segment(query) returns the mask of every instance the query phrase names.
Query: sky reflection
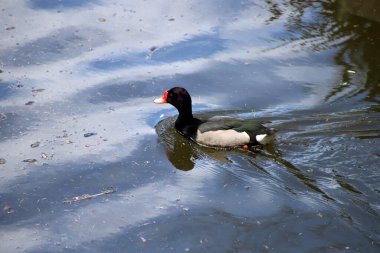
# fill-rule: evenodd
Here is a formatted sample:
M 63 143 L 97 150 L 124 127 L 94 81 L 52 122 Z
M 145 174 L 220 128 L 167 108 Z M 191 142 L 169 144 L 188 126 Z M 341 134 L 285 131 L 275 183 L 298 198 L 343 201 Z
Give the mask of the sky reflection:
M 308 25 L 298 28 L 296 6 L 268 1 L 111 1 L 84 1 L 6 0 L 1 2 L 0 57 L 0 114 L 0 156 L 7 161 L 1 165 L 0 184 L 2 210 L 5 204 L 11 204 L 15 213 L 0 212 L 0 252 L 34 252 L 91 249 L 93 243 L 106 244 L 134 230 L 141 231 L 150 224 L 163 223 L 167 226 L 178 217 L 187 217 L 189 213 L 204 221 L 210 215 L 228 220 L 226 230 L 234 232 L 235 227 L 261 230 L 255 235 L 268 235 L 277 230 L 272 225 L 284 220 L 292 236 L 298 236 L 298 228 L 317 239 L 324 226 L 322 211 L 339 209 L 339 201 L 350 206 L 354 202 L 339 199 L 341 185 L 348 186 L 326 172 L 317 175 L 316 167 L 307 167 L 316 160 L 325 162 L 326 171 L 332 164 L 310 153 L 326 154 L 327 146 L 311 138 L 292 143 L 304 129 L 317 132 L 313 127 L 340 109 L 334 102 L 358 92 L 367 75 L 351 74 L 359 71 L 337 63 L 337 47 L 351 38 L 349 32 L 332 38 L 336 31 L 328 29 L 326 34 L 313 27 L 315 14 L 309 5 L 301 15 Z M 152 104 L 153 99 L 172 86 L 185 86 L 193 96 L 195 111 L 220 109 L 224 112 L 249 117 L 277 118 L 275 124 L 283 126 L 280 142 L 284 154 L 296 153 L 291 162 L 303 165 L 301 170 L 288 161 L 262 155 L 250 157 L 239 154 L 212 153 L 195 158 L 185 172 L 177 170 L 165 156 L 165 146 L 153 128 L 159 120 L 178 113 L 171 107 Z M 62 200 L 81 194 L 98 192 L 109 185 L 118 187 L 117 194 L 64 206 Z M 330 211 L 327 222 L 342 230 L 349 218 L 335 217 Z M 283 118 L 298 118 L 297 112 L 315 108 L 295 125 Z M 322 120 L 305 117 L 331 106 Z M 351 73 L 348 79 L 356 84 L 342 82 L 342 74 Z M 310 223 L 301 223 L 299 217 L 310 218 Z M 242 225 L 247 219 L 253 222 L 248 228 Z M 327 141 L 339 143 L 343 138 L 332 138 Z M 359 235 L 350 226 L 349 236 Z M 259 227 L 258 219 L 267 222 L 266 226 Z M 372 99 L 376 98 L 378 88 L 373 88 Z M 145 241 L 134 235 L 132 242 Z M 83 137 L 88 132 L 95 132 L 95 136 Z M 310 30 L 320 32 L 308 37 Z M 36 162 L 22 162 L 26 159 L 36 159 Z M 272 228 L 261 234 L 263 228 Z M 31 148 L 38 141 L 40 146 Z
M 210 180 L 211 178 L 220 177 L 221 173 L 215 174 L 216 164 L 209 164 L 203 169 L 194 170 L 185 177 L 181 175 L 174 177 L 172 181 L 165 180 L 152 183 L 124 192 L 117 192 L 115 196 L 110 196 L 107 201 L 98 203 L 83 203 L 73 210 L 71 206 L 67 206 L 70 212 L 56 210 L 60 215 L 47 215 L 44 224 L 37 225 L 35 218 L 25 220 L 23 228 L 13 228 L 3 229 L 0 233 L 3 242 L 0 246 L 0 249 L 15 252 L 21 252 L 45 249 L 55 251 L 64 248 L 72 249 L 93 241 L 107 240 L 109 236 L 114 236 L 132 227 L 150 224 L 158 217 L 164 215 L 178 215 L 175 213 L 190 213 L 200 205 L 210 209 L 218 208 L 229 212 L 252 217 L 260 217 L 272 215 L 278 211 L 271 203 L 275 200 L 282 201 L 268 193 L 265 185 L 259 186 L 247 196 L 245 188 L 240 189 L 243 198 L 255 199 L 252 201 L 239 202 L 239 210 L 228 210 L 236 208 L 236 191 L 229 191 L 225 193 L 233 195 L 221 198 L 216 194 L 211 202 L 209 198 L 205 196 L 202 190 L 204 183 L 218 190 L 220 181 Z M 19 247 L 19 239 L 29 238 L 28 242 Z M 217 183 L 214 187 L 209 183 L 213 181 Z M 231 200 L 230 204 L 223 202 L 227 199 Z M 265 214 L 261 211 L 265 209 Z

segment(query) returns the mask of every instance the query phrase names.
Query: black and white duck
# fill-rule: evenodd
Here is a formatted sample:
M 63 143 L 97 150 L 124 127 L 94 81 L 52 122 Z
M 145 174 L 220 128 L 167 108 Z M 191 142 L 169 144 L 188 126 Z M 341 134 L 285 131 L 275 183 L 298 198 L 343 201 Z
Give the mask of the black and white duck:
M 154 103 L 159 104 L 168 103 L 172 105 L 178 110 L 179 114 L 175 122 L 175 127 L 178 132 L 184 136 L 202 145 L 222 147 L 233 147 L 240 146 L 247 147 L 255 145 L 265 145 L 273 141 L 275 130 L 272 128 L 267 128 L 255 119 L 242 119 L 225 116 L 213 116 L 205 119 L 194 117 L 192 111 L 192 102 L 191 97 L 186 89 L 179 87 L 175 87 L 165 91 L 162 97 L 154 100 Z

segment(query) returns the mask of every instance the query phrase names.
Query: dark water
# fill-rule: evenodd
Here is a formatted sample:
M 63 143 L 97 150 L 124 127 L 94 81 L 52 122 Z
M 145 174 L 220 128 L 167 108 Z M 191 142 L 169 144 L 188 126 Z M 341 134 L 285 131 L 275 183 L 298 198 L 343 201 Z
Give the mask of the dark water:
M 376 0 L 358 1 L 164 1 L 83 1 L 5 0 L 0 3 L 0 219 L 0 252 L 380 252 L 380 31 L 379 4 Z M 192 93 L 195 112 L 263 119 L 279 130 L 275 144 L 259 150 L 216 150 L 199 146 L 184 139 L 172 129 L 176 111 L 169 106 L 152 104 L 153 99 L 172 86 L 184 86 Z M 112 186 L 117 192 L 66 204 L 62 202 L 77 196 L 101 193 Z M 83 137 L 87 133 L 97 133 L 89 137 Z

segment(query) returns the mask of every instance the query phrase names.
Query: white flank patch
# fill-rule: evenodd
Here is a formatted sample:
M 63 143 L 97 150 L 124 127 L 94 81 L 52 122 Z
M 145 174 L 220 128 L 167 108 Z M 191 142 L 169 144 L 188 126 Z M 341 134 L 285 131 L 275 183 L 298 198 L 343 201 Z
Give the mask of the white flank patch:
M 259 141 L 259 143 L 264 145 L 267 144 L 272 141 L 274 136 L 273 135 L 263 134 L 259 134 L 261 135 L 256 135 L 256 139 L 258 143 Z
M 201 144 L 213 146 L 219 146 L 223 147 L 234 146 L 243 145 L 250 142 L 249 141 L 250 139 L 248 134 L 245 132 L 237 132 L 234 130 L 231 129 L 227 130 L 223 130 L 209 131 L 202 133 L 198 130 L 197 134 L 196 141 Z

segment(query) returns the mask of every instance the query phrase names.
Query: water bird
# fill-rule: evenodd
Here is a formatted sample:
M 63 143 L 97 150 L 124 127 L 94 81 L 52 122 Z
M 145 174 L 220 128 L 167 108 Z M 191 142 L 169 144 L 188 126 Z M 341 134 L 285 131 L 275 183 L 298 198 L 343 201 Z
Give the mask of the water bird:
M 224 147 L 239 147 L 247 148 L 256 145 L 265 145 L 273 141 L 276 130 L 272 128 L 268 128 L 262 125 L 263 124 L 255 119 L 243 119 L 226 116 L 214 116 L 206 118 L 194 117 L 192 111 L 192 100 L 190 94 L 185 88 L 179 87 L 175 87 L 164 91 L 163 96 L 154 100 L 154 103 L 159 104 L 163 104 L 168 103 L 174 106 L 178 110 L 179 114 L 175 122 L 175 128 L 180 134 L 194 141 L 199 144 L 207 146 Z

